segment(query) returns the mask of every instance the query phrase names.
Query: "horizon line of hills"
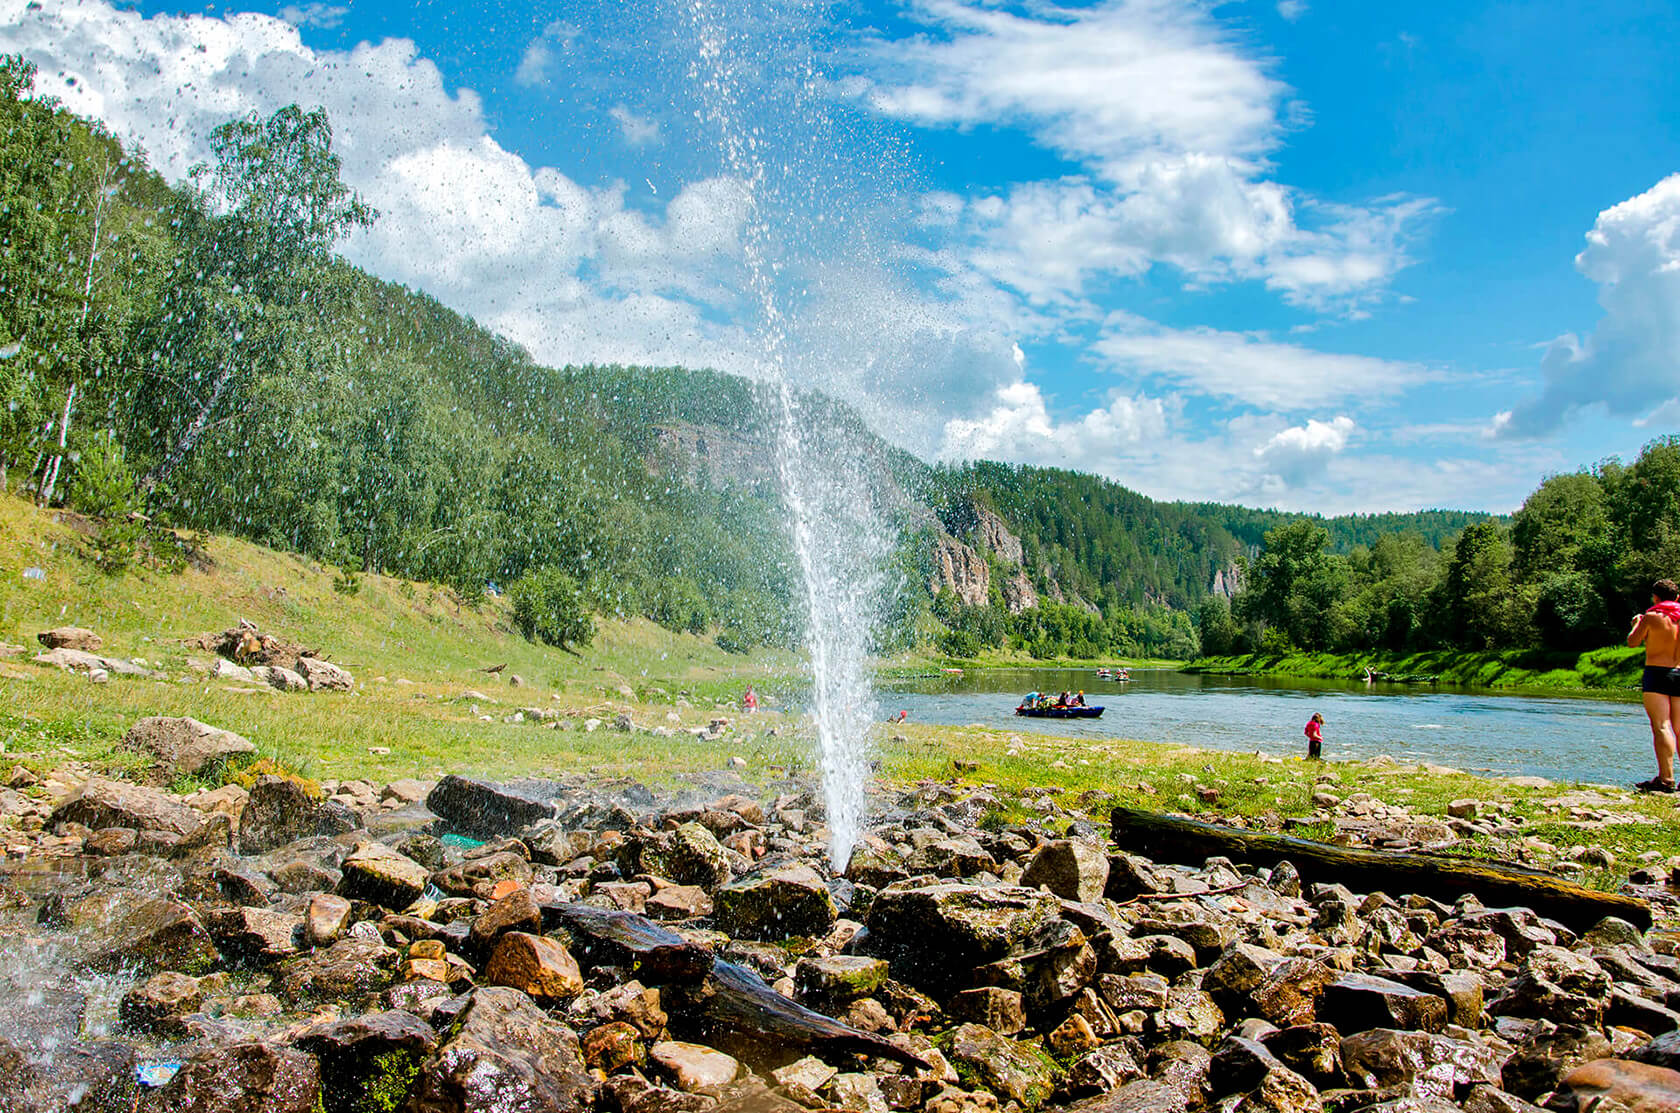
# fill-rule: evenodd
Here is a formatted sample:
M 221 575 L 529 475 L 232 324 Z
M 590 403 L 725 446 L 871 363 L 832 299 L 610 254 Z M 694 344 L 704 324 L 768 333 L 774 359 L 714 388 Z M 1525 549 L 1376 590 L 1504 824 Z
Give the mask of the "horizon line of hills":
M 543 572 L 584 611 L 646 615 L 673 629 L 713 634 L 729 648 L 798 641 L 792 561 L 766 455 L 770 444 L 751 381 L 704 369 L 539 365 L 522 348 L 426 295 L 369 275 L 333 254 L 344 234 L 376 218 L 342 183 L 324 110 L 231 120 L 214 134 L 215 161 L 173 187 L 100 126 L 32 93 L 33 68 L 14 55 L 0 63 L 0 481 L 111 521 L 92 555 L 114 572 L 135 560 L 161 560 L 163 526 L 230 533 L 344 566 L 448 584 L 470 601 Z M 1522 521 L 1454 510 L 1318 516 L 1219 504 L 1156 501 L 1108 479 L 1069 470 L 989 462 L 932 465 L 884 442 L 840 401 L 805 396 L 814 426 L 853 433 L 880 464 L 880 493 L 901 538 L 879 607 L 882 649 L 932 643 L 957 654 L 1008 644 L 1040 655 L 1193 654 L 1206 647 L 1204 604 L 1221 599 L 1240 643 L 1277 635 L 1341 645 L 1375 621 L 1345 622 L 1321 636 L 1244 601 L 1276 587 L 1269 535 L 1305 530 L 1320 579 L 1317 601 L 1333 611 L 1372 579 L 1373 554 L 1403 539 L 1414 612 L 1452 562 L 1443 555 L 1466 530 L 1488 531 L 1502 545 L 1507 588 L 1522 570 L 1507 538 Z M 1581 475 L 1601 485 L 1631 468 L 1612 463 Z M 1418 621 L 1399 636 L 1441 638 L 1446 627 Z M 1603 611 L 1626 585 L 1593 584 Z M 954 553 L 971 574 L 955 584 L 943 561 Z

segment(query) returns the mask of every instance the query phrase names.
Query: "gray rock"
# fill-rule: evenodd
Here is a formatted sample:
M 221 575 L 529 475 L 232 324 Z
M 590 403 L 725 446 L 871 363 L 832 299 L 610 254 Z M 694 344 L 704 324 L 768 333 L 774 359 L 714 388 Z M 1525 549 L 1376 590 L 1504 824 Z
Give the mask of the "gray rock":
M 1326 987 L 1320 1000 L 1318 1017 L 1345 1032 L 1357 1032 L 1375 1028 L 1394 1028 L 1438 1032 L 1446 1025 L 1447 1005 L 1445 999 L 1390 980 L 1367 974 L 1347 973 Z
M 837 917 L 837 909 L 821 877 L 810 866 L 792 863 L 761 874 L 737 880 L 718 888 L 714 895 L 716 927 L 736 938 L 774 940 L 797 936 L 821 936 L 832 928 Z
M 255 745 L 240 735 L 187 717 L 178 718 L 156 716 L 140 719 L 124 734 L 123 745 L 152 757 L 156 774 L 166 780 L 178 774 L 195 774 L 210 766 L 215 766 L 231 758 L 256 753 Z
M 85 628 L 73 626 L 63 626 L 40 632 L 36 636 L 39 643 L 48 650 L 64 648 L 90 653 L 96 653 L 103 647 L 103 639 L 95 632 Z
M 870 952 L 889 961 L 894 977 L 940 996 L 971 983 L 977 967 L 1002 959 L 1018 949 L 1060 913 L 1060 901 L 1049 892 L 1017 886 L 981 887 L 943 883 L 880 893 L 872 904 L 866 921 L 869 932 L 866 944 Z
M 1577 1024 L 1564 1024 L 1555 1031 L 1519 1048 L 1504 1064 L 1500 1084 L 1506 1091 L 1526 1099 L 1536 1099 L 1555 1090 L 1566 1076 L 1586 1062 L 1612 1056 L 1612 1047 L 1609 1039 L 1597 1029 Z
M 426 796 L 426 807 L 445 821 L 454 831 L 477 838 L 496 838 L 553 816 L 553 807 L 550 803 L 523 795 L 516 791 L 484 782 L 450 775 L 441 779 Z
M 375 1109 L 399 1109 L 429 1056 L 439 1044 L 437 1031 L 418 1017 L 403 1010 L 371 1013 L 314 1026 L 297 1037 L 295 1046 L 317 1057 L 322 1081 L 322 1113 L 361 1113 Z
M 1379 1028 L 1344 1036 L 1340 1046 L 1342 1068 L 1349 1080 L 1366 1089 L 1375 1090 L 1390 1086 L 1409 1085 L 1422 1095 L 1444 1101 L 1454 1101 L 1456 1095 L 1475 1083 L 1500 1084 L 1503 1055 L 1489 1045 L 1451 1038 L 1435 1033 Z
M 540 1110 L 544 1113 L 582 1113 L 593 1104 L 595 1085 L 586 1068 L 577 1036 L 571 1029 L 550 1018 L 516 990 L 503 987 L 481 987 L 473 990 L 457 1013 L 447 1042 L 426 1062 L 411 1095 L 411 1108 L 424 1113 L 498 1113 L 505 1110 Z
M 350 691 L 354 685 L 353 677 L 348 671 L 335 664 L 313 657 L 299 657 L 297 664 L 297 671 L 303 678 L 310 691 Z
M 111 927 L 106 942 L 97 949 L 91 964 L 101 970 L 129 969 L 143 972 L 172 970 L 188 974 L 204 974 L 220 963 L 220 956 L 209 934 L 193 912 L 186 905 L 163 898 L 157 898 L 137 905 Z
M 358 899 L 396 910 L 406 908 L 423 894 L 429 875 L 424 866 L 378 842 L 370 841 L 357 846 L 341 865 L 341 879 L 336 887 L 339 895 L 353 900 Z
M 186 1062 L 165 1087 L 141 1089 L 136 1113 L 177 1113 L 186 1109 L 198 1113 L 315 1113 L 321 1096 L 320 1075 L 316 1060 L 307 1053 L 254 1040 L 212 1046 L 198 1052 Z
M 1018 1102 L 1025 1109 L 1033 1109 L 1043 1104 L 1054 1090 L 1056 1075 L 1054 1064 L 1041 1052 L 1029 1045 L 1016 1043 L 981 1025 L 963 1023 L 939 1042 L 940 1048 L 955 1067 L 1003 1100 Z
M 1595 1026 L 1600 1024 L 1612 984 L 1610 977 L 1589 957 L 1557 946 L 1541 944 L 1528 951 L 1519 964 L 1517 974 L 1486 1006 L 1495 1015 L 1539 1017 L 1562 1023 L 1577 1023 Z
M 1110 871 L 1109 859 L 1101 847 L 1082 840 L 1064 839 L 1052 841 L 1040 848 L 1027 864 L 1020 881 L 1023 886 L 1042 888 L 1067 899 L 1082 902 L 1095 902 L 1103 896 Z
M 197 829 L 203 820 L 201 813 L 159 790 L 93 776 L 53 811 L 48 824 L 77 823 L 95 830 L 103 828 L 129 828 L 139 831 L 161 831 L 184 837 Z

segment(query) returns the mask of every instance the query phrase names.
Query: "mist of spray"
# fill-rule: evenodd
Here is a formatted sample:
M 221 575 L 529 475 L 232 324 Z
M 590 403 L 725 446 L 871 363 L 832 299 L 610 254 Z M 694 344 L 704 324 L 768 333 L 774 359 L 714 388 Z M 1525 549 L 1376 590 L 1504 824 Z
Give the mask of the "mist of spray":
M 745 280 L 757 320 L 752 354 L 776 428 L 777 473 L 801 580 L 805 639 L 812 675 L 812 701 L 830 835 L 828 855 L 834 869 L 843 869 L 866 823 L 871 725 L 877 718 L 868 660 L 892 532 L 876 496 L 879 462 L 865 457 L 865 440 L 799 388 L 824 383 L 823 368 L 807 365 L 810 358 L 797 342 L 797 277 L 814 269 L 811 255 L 831 240 L 833 211 L 824 195 L 845 190 L 844 170 L 836 168 L 816 55 L 802 34 L 818 25 L 815 5 L 682 0 L 695 51 L 690 73 L 700 100 L 700 114 L 716 136 L 726 171 L 746 190 Z

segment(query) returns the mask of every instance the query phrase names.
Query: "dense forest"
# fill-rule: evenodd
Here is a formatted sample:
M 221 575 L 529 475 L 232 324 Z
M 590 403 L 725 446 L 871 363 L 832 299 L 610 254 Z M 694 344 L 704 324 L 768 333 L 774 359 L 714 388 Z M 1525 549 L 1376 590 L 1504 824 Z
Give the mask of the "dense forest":
M 659 458 L 669 426 L 721 432 L 764 454 L 775 440 L 756 386 L 736 377 L 687 368 L 550 367 L 425 295 L 370 277 L 334 254 L 346 235 L 379 217 L 342 183 L 326 113 L 296 108 L 229 121 L 212 136 L 212 158 L 180 186 L 167 183 L 108 132 L 34 93 L 32 66 L 5 56 L 0 72 L 0 485 L 99 520 L 89 556 L 114 575 L 138 560 L 177 568 L 189 557 L 194 530 L 231 533 L 339 566 L 342 590 L 354 591 L 359 573 L 388 573 L 447 585 L 471 605 L 491 591 L 510 591 L 522 629 L 560 645 L 588 641 L 591 614 L 642 615 L 734 648 L 798 642 L 786 532 L 771 467 L 697 481 Z M 990 462 L 933 467 L 871 436 L 847 407 L 815 395 L 800 402 L 815 424 L 870 439 L 900 540 L 882 609 L 882 648 L 932 645 L 963 656 L 1002 646 L 1042 656 L 1173 655 L 1252 644 L 1523 644 L 1525 638 L 1605 639 L 1639 577 L 1672 555 L 1672 444 L 1652 448 L 1636 465 L 1550 480 L 1511 523 L 1450 511 L 1324 519 L 1220 505 L 1156 502 L 1105 478 Z M 1022 568 L 1046 600 L 1015 615 L 997 597 L 967 608 L 932 592 L 930 558 L 939 534 L 964 535 L 976 505 L 997 513 L 1022 540 Z M 1645 505 L 1668 466 L 1667 518 Z M 1209 592 L 1244 582 L 1231 607 Z
M 1652 581 L 1680 575 L 1680 436 L 1651 441 L 1631 465 L 1611 460 L 1595 468 L 1547 478 L 1507 523 L 1491 520 L 1470 523 L 1439 549 L 1418 533 L 1396 529 L 1343 553 L 1334 552 L 1329 531 L 1308 519 L 1276 526 L 1264 534 L 1262 552 L 1249 565 L 1245 588 L 1232 601 L 1209 597 L 1198 610 L 1201 649 L 1211 655 L 1258 650 L 1371 650 L 1548 648 L 1573 651 L 1621 642 L 1635 614 L 1646 607 Z

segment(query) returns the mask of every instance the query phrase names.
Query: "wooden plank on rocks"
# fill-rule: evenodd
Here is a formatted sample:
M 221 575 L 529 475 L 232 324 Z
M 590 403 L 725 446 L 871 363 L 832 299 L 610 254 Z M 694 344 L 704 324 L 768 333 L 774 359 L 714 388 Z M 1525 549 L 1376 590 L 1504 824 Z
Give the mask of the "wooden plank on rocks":
M 1162 862 L 1198 865 L 1214 855 L 1259 866 L 1271 866 L 1288 859 L 1306 880 L 1343 883 L 1353 890 L 1422 895 L 1449 902 L 1468 892 L 1490 906 L 1522 906 L 1581 931 L 1612 915 L 1630 922 L 1643 930 L 1652 926 L 1651 910 L 1646 902 L 1628 896 L 1596 891 L 1543 872 L 1472 859 L 1427 854 L 1338 847 L 1294 837 L 1250 831 L 1132 808 L 1116 807 L 1112 813 L 1112 836 L 1120 849 Z

